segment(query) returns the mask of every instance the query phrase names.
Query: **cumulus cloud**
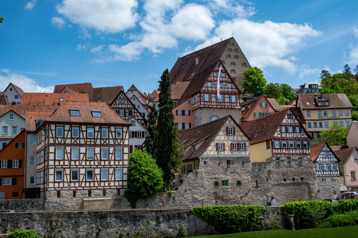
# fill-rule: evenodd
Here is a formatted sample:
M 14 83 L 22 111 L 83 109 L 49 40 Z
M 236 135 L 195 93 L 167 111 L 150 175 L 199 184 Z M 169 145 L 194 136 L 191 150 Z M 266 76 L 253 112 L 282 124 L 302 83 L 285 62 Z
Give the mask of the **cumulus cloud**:
M 349 62 L 354 65 L 358 64 L 358 46 L 354 47 L 353 47 L 350 52 L 349 55 Z
M 66 23 L 65 22 L 63 18 L 59 17 L 52 17 L 51 22 L 51 23 L 57 27 L 61 28 L 65 26 Z
M 53 86 L 43 87 L 37 84 L 35 80 L 28 77 L 22 74 L 16 73 L 6 69 L 2 69 L 1 71 L 0 69 L 0 85 L 1 91 L 5 90 L 7 86 L 11 83 L 12 83 L 18 86 L 25 92 L 53 92 L 54 87 Z
M 37 0 L 33 0 L 29 2 L 25 5 L 24 9 L 26 10 L 30 10 L 31 11 L 36 4 L 37 2 Z
M 354 35 L 357 39 L 358 37 L 358 29 L 354 27 L 353 29 Z
M 63 0 L 62 4 L 58 4 L 56 8 L 58 13 L 69 19 L 73 24 L 77 24 L 85 28 L 93 29 L 100 32 L 109 33 L 118 33 L 130 28 L 134 27 L 138 19 L 138 15 L 135 11 L 138 5 L 137 0 Z
M 308 66 L 303 66 L 299 71 L 299 78 L 301 79 L 308 78 L 306 77 L 310 78 L 314 77 L 315 78 L 319 78 L 320 74 L 322 69 L 316 68 L 311 68 Z

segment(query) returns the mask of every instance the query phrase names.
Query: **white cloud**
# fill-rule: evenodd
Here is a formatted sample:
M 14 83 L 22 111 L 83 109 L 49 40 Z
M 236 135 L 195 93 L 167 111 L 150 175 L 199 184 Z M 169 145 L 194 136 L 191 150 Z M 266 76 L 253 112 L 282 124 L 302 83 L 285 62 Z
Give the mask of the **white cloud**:
M 354 27 L 353 29 L 354 35 L 357 39 L 358 37 L 358 29 Z
M 18 86 L 25 92 L 53 92 L 54 87 L 53 86 L 43 87 L 38 85 L 34 79 L 29 78 L 24 75 L 12 72 L 11 71 L 6 69 L 2 69 L 1 71 L 0 69 L 0 89 L 1 91 L 5 90 L 9 83 L 12 83 Z
M 24 9 L 26 10 L 30 10 L 31 11 L 36 4 L 37 2 L 37 0 L 33 0 L 31 1 L 26 4 Z
M 138 19 L 138 14 L 134 12 L 138 5 L 137 0 L 63 0 L 62 4 L 57 5 L 57 12 L 68 18 L 71 22 L 85 28 L 94 29 L 100 32 L 111 33 L 117 33 L 125 30 L 134 27 Z
M 66 23 L 65 22 L 63 18 L 59 17 L 52 17 L 51 22 L 51 23 L 57 27 L 61 28 L 65 26 Z
M 306 78 L 319 78 L 320 74 L 322 69 L 316 68 L 311 68 L 308 66 L 303 66 L 299 71 L 299 78 L 303 79 Z
M 354 47 L 353 47 L 349 53 L 349 60 L 350 64 L 357 65 L 358 63 L 358 46 Z
M 98 46 L 94 47 L 89 51 L 93 53 L 101 52 L 104 46 L 105 45 L 100 45 Z

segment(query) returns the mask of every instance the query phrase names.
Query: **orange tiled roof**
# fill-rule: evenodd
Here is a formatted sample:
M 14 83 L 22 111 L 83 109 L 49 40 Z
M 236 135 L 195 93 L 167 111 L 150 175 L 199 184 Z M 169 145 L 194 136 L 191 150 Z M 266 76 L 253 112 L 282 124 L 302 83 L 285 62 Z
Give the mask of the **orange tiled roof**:
M 353 107 L 350 101 L 346 95 L 347 94 L 323 94 L 323 99 L 319 96 L 321 95 L 308 94 L 298 94 L 297 101 L 301 101 L 302 102 L 300 107 L 303 109 L 314 109 L 335 108 L 353 108 Z M 331 106 L 318 106 L 317 103 L 323 101 L 324 101 L 328 103 L 330 101 Z
M 276 112 L 279 111 L 283 110 L 282 109 L 280 105 L 278 103 L 275 98 L 267 98 L 268 101 Z
M 62 92 L 64 88 L 68 88 L 72 90 L 77 93 L 83 93 L 90 88 L 94 88 L 93 87 L 91 83 L 79 83 L 77 84 L 69 84 L 59 85 L 55 85 L 54 92 L 55 93 L 62 93 Z
M 355 147 L 348 147 L 350 148 L 345 148 L 338 150 L 334 151 L 335 155 L 340 159 L 342 163 L 345 163 L 346 161 L 352 153 L 355 150 L 353 149 L 358 149 Z
M 156 99 L 152 100 L 150 101 L 157 102 L 159 101 L 159 97 L 160 91 L 156 90 L 152 90 L 154 91 L 149 95 L 149 99 L 154 98 Z
M 62 102 L 66 102 L 70 101 L 77 102 L 88 102 L 89 100 L 88 95 L 86 94 L 79 94 L 59 93 L 25 93 L 21 103 L 21 105 L 57 105 Z
M 113 87 L 106 87 L 94 88 L 90 88 L 87 90 L 85 91 L 87 92 L 89 96 L 89 100 L 93 102 L 105 102 L 108 104 L 109 104 L 116 98 L 119 93 L 119 92 L 123 91 L 123 87 L 121 86 L 115 86 Z
M 326 144 L 326 142 L 319 142 L 321 143 L 311 144 L 311 145 L 310 149 L 312 161 L 315 161 L 317 159 L 321 152 L 323 148 Z

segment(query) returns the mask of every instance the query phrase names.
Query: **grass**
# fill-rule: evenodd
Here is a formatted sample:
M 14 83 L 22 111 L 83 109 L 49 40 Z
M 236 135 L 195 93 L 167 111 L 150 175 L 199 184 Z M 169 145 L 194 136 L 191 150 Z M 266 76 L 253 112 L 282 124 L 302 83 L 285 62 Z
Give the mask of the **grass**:
M 256 238 L 275 238 L 279 237 L 286 238 L 286 237 L 293 238 L 338 238 L 342 237 L 346 238 L 357 237 L 358 231 L 358 226 L 345 226 L 347 227 L 325 228 L 308 229 L 291 231 L 287 230 L 260 231 L 254 232 L 249 232 L 229 234 L 219 235 L 203 236 L 195 237 L 198 238 Z

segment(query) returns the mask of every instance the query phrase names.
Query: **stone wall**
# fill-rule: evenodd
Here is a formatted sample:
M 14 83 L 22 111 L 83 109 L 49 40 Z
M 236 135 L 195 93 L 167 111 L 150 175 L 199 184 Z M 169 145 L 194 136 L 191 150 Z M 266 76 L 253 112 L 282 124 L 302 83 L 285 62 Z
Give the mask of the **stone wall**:
M 342 176 L 338 177 L 334 176 L 335 177 L 326 176 L 328 177 L 317 177 L 316 182 L 316 188 L 315 192 L 314 197 L 319 200 L 330 199 L 336 199 L 338 196 L 340 192 L 340 187 L 344 185 L 344 177 Z

